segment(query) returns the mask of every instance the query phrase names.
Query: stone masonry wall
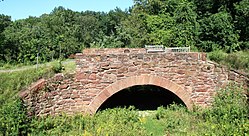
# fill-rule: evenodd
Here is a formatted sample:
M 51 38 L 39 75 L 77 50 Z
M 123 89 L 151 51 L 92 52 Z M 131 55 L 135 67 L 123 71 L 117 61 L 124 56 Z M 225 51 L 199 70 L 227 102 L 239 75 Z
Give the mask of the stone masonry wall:
M 180 86 L 189 94 L 192 104 L 198 105 L 203 107 L 208 106 L 212 103 L 214 94 L 216 90 L 226 85 L 229 80 L 237 81 L 247 87 L 248 77 L 222 67 L 217 64 L 207 61 L 205 53 L 146 53 L 146 49 L 129 49 L 88 49 L 83 51 L 83 53 L 76 55 L 76 73 L 66 76 L 59 74 L 55 75 L 55 77 L 48 80 L 39 81 L 28 89 L 20 94 L 24 101 L 28 106 L 31 115 L 41 116 L 42 115 L 68 113 L 66 114 L 83 113 L 88 113 L 89 105 L 94 101 L 98 101 L 95 99 L 104 89 L 120 80 L 143 75 L 149 75 L 166 79 Z M 104 102 L 99 100 L 100 103 Z

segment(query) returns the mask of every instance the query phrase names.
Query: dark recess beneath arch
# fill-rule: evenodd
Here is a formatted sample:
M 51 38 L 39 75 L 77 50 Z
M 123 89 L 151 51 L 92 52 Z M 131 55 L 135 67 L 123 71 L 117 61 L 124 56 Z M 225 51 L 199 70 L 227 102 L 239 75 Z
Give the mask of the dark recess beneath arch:
M 134 106 L 136 109 L 141 110 L 156 110 L 158 107 L 163 106 L 165 107 L 169 105 L 174 103 L 183 105 L 185 106 L 184 102 L 177 96 L 175 94 L 170 91 L 158 86 L 150 85 L 136 85 L 138 86 L 133 86 L 122 90 L 116 93 L 110 97 L 99 107 L 98 111 L 104 110 L 108 108 L 125 107 Z

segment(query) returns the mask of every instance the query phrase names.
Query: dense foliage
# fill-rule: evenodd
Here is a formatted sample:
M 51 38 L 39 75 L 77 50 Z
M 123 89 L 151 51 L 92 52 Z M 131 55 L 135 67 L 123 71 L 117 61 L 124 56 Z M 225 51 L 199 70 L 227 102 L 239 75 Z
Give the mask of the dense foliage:
M 155 111 L 142 111 L 145 113 L 136 110 L 132 107 L 121 109 L 122 108 L 109 109 L 99 112 L 93 116 L 80 115 L 69 116 L 65 115 L 36 118 L 27 118 L 26 113 L 22 104 L 21 101 L 17 100 L 12 103 L 5 104 L 0 110 L 0 121 L 2 122 L 0 125 L 0 135 L 57 135 L 74 135 L 93 136 L 112 135 L 110 136 L 118 135 L 122 136 L 133 135 L 139 135 L 143 136 L 150 135 L 158 136 L 163 135 L 247 135 L 249 132 L 249 120 L 248 116 L 249 112 L 247 100 L 246 96 L 239 87 L 232 86 L 225 89 L 218 91 L 217 95 L 215 98 L 212 108 L 204 109 L 196 109 L 192 111 L 188 111 L 185 107 L 174 104 L 167 107 L 160 107 Z
M 165 46 L 190 46 L 195 50 L 209 52 L 218 50 L 222 50 L 227 53 L 247 49 L 249 48 L 249 0 L 224 0 L 220 1 L 214 0 L 134 0 L 134 4 L 127 12 L 117 8 L 107 13 L 103 12 L 86 11 L 78 12 L 60 7 L 55 8 L 50 14 L 44 14 L 39 17 L 33 17 L 12 21 L 10 16 L 4 15 L 0 15 L 0 63 L 34 63 L 38 55 L 40 62 L 50 61 L 56 58 L 63 58 L 87 48 L 94 47 L 100 48 L 109 47 L 142 47 L 146 44 L 162 44 Z

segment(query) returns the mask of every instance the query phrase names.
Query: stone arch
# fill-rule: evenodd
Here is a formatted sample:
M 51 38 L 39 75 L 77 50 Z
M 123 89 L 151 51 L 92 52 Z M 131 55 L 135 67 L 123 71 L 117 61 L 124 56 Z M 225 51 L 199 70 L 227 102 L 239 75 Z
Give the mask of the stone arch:
M 134 76 L 119 80 L 112 84 L 107 87 L 100 92 L 92 101 L 89 105 L 88 110 L 88 111 L 90 114 L 94 114 L 103 103 L 110 97 L 114 94 L 126 88 L 138 85 L 153 85 L 161 87 L 168 90 L 173 93 L 181 99 L 187 107 L 188 109 L 192 109 L 192 103 L 190 94 L 180 86 L 176 84 L 171 81 L 164 78 L 150 75 L 143 75 L 139 76 Z

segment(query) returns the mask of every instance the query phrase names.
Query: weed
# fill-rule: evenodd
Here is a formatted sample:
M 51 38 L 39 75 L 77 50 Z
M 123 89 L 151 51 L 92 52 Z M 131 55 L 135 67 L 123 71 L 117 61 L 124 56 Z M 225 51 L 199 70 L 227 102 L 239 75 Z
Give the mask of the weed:
M 64 67 L 61 62 L 62 61 L 57 61 L 59 62 L 55 61 L 52 65 L 52 69 L 54 72 L 55 73 L 61 73 L 62 71 L 63 69 L 64 71 Z
M 4 104 L 2 108 L 0 108 L 0 135 L 27 135 L 29 131 L 30 125 L 30 120 L 27 116 L 25 108 L 21 100 L 19 99 L 15 100 L 15 101 Z

